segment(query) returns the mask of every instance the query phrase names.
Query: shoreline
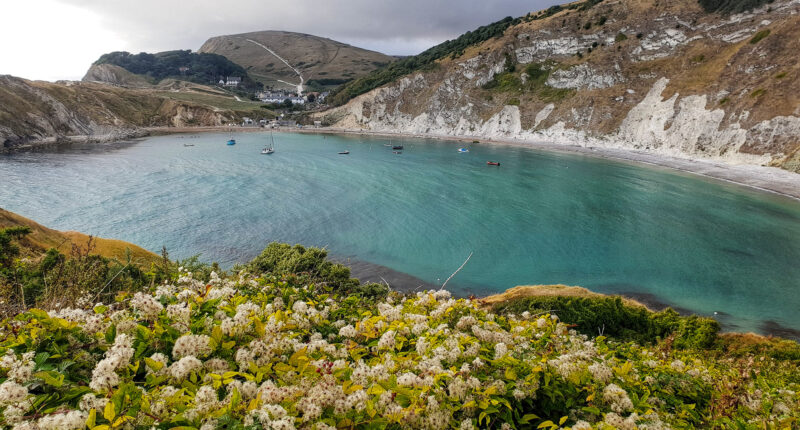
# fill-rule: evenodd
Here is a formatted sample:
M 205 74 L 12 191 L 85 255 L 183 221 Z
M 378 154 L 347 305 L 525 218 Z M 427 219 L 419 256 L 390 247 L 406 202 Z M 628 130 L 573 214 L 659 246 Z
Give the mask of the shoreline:
M 712 179 L 800 201 L 800 174 L 773 167 L 739 164 L 727 164 L 709 159 L 681 158 L 662 154 L 632 150 L 589 146 L 557 144 L 552 142 L 515 139 L 489 138 L 477 136 L 455 136 L 419 133 L 407 133 L 337 128 L 299 128 L 281 127 L 273 130 L 283 132 L 315 134 L 331 134 L 442 140 L 458 142 L 475 142 L 530 148 L 536 150 L 582 155 L 643 165 L 660 167 Z M 215 126 L 213 127 L 161 127 L 146 129 L 153 135 L 218 132 L 229 132 L 231 127 Z M 235 132 L 262 132 L 268 129 L 258 127 L 234 127 Z

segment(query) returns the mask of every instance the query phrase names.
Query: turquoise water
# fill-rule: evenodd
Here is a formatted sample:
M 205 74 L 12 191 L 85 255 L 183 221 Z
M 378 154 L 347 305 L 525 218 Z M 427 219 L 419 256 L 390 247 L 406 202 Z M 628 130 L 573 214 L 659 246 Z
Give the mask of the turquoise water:
M 324 246 L 340 260 L 375 264 L 418 278 L 404 283 L 441 283 L 473 252 L 470 262 L 448 285 L 459 294 L 487 294 L 522 284 L 559 283 L 584 286 L 598 292 L 629 294 L 704 314 L 716 312 L 728 329 L 768 332 L 783 327 L 800 331 L 800 202 L 723 183 L 659 169 L 577 155 L 538 151 L 526 148 L 472 144 L 468 154 L 456 153 L 461 143 L 395 139 L 406 147 L 402 154 L 393 154 L 386 139 L 276 133 L 276 154 L 260 155 L 269 138 L 265 133 L 236 134 L 237 146 L 226 147 L 227 134 L 213 134 L 153 137 L 134 143 L 84 146 L 0 156 L 0 206 L 29 217 L 49 227 L 74 230 L 131 241 L 157 252 L 164 244 L 175 258 L 202 253 L 202 259 L 227 265 L 252 259 L 270 240 Z M 488 159 L 503 163 L 499 168 L 485 165 Z M 336 155 L 347 148 L 351 155 Z

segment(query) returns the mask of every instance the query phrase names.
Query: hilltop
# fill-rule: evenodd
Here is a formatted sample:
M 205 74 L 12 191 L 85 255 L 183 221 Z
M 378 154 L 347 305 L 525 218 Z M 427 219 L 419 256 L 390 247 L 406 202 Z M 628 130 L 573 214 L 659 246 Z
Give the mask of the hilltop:
M 793 89 L 800 86 L 800 65 L 797 50 L 800 37 L 800 4 L 797 0 L 760 1 L 632 0 L 610 1 L 586 0 L 495 23 L 391 65 L 337 89 L 329 99 L 344 105 L 323 115 L 324 122 L 336 127 L 443 136 L 459 136 L 643 151 L 647 153 L 736 164 L 776 166 L 800 173 L 800 96 Z
M 219 54 L 241 66 L 256 80 L 268 86 L 293 89 L 300 83 L 300 73 L 305 84 L 312 88 L 318 89 L 334 86 L 364 75 L 395 60 L 393 57 L 376 52 L 363 49 L 322 37 L 305 34 L 281 31 L 261 31 L 256 32 L 213 37 L 203 44 L 198 52 Z

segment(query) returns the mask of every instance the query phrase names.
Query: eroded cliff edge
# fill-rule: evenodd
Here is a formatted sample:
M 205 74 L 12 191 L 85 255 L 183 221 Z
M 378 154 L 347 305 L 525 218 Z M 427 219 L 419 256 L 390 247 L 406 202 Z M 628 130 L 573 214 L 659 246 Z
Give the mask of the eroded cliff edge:
M 565 10 L 545 19 L 523 22 L 508 29 L 503 36 L 469 48 L 461 55 L 441 60 L 426 71 L 414 73 L 363 95 L 322 115 L 326 122 L 335 127 L 416 134 L 467 136 L 645 151 L 656 154 L 737 164 L 773 166 L 800 173 L 800 80 L 800 45 L 800 0 L 777 1 L 749 12 L 732 15 L 708 14 L 695 1 L 666 2 L 625 0 L 599 3 L 586 10 Z

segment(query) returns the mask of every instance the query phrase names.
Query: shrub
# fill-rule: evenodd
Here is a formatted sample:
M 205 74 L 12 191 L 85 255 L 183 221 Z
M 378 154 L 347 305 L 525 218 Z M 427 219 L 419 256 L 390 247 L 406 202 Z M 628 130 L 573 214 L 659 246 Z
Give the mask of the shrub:
M 248 270 L 258 273 L 267 273 L 279 276 L 294 275 L 305 275 L 310 282 L 321 283 L 331 288 L 335 291 L 362 294 L 370 296 L 379 296 L 384 295 L 388 292 L 387 288 L 378 284 L 361 285 L 357 279 L 350 278 L 350 269 L 343 265 L 327 261 L 327 251 L 315 247 L 307 248 L 301 245 L 292 246 L 287 244 L 274 242 L 268 245 L 258 256 L 247 265 Z
M 628 39 L 627 35 L 621 32 L 620 31 L 616 36 L 615 38 L 615 42 L 619 43 Z
M 757 43 L 769 35 L 771 31 L 768 29 L 757 32 L 754 36 L 754 37 L 750 39 L 749 43 L 751 44 L 755 44 Z
M 625 305 L 619 297 L 567 297 L 552 296 L 548 297 L 532 297 L 510 301 L 493 307 L 494 312 L 519 314 L 526 311 L 534 314 L 544 312 L 554 312 L 563 321 L 575 325 L 576 330 L 590 336 L 604 335 L 623 341 L 633 341 L 647 343 L 653 343 L 672 335 L 676 336 L 673 344 L 682 348 L 708 348 L 712 346 L 720 325 L 712 319 L 693 316 L 683 317 L 671 309 L 656 313 L 651 312 L 643 307 Z
M 12 334 L 0 340 L 0 376 L 4 392 L 1 425 L 28 428 L 113 428 L 115 423 L 128 428 L 227 428 L 231 429 L 304 428 L 326 429 L 471 428 L 501 429 L 510 428 L 723 428 L 738 422 L 766 428 L 790 428 L 800 413 L 796 387 L 780 378 L 789 373 L 785 366 L 763 372 L 759 361 L 746 373 L 698 353 L 658 349 L 577 334 L 548 314 L 516 317 L 488 314 L 471 301 L 451 298 L 447 291 L 433 291 L 375 301 L 353 296 L 321 293 L 293 278 L 259 277 L 241 274 L 231 279 L 214 277 L 206 284 L 184 272 L 171 284 L 123 299 L 117 305 L 55 311 L 31 310 L 3 323 L 0 330 Z M 759 386 L 759 408 L 723 408 Z

